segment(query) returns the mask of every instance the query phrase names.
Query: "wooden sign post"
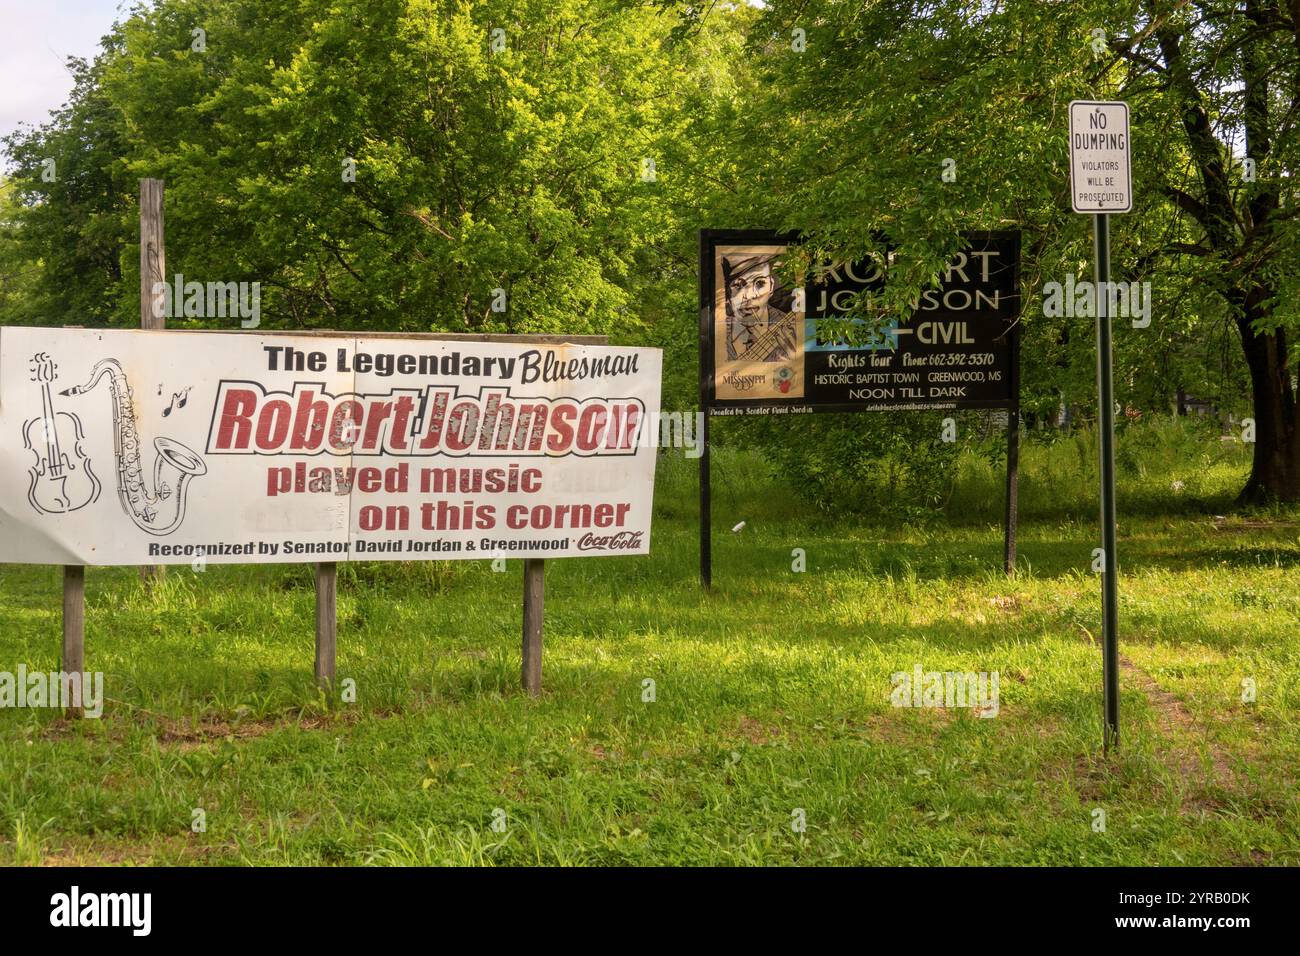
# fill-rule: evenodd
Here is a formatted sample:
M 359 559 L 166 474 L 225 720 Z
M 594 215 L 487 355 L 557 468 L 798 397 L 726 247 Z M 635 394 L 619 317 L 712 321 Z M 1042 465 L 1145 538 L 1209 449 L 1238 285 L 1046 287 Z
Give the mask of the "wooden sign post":
M 139 214 L 140 218 L 140 309 L 141 329 L 158 330 L 165 328 L 164 297 L 154 291 L 158 284 L 166 282 L 164 235 L 164 180 L 147 178 L 140 180 Z M 161 581 L 165 573 L 165 565 L 140 567 L 141 580 L 148 586 Z
M 523 588 L 521 686 L 528 695 L 537 696 L 541 694 L 544 605 L 544 559 L 525 559 Z M 337 565 L 334 561 L 315 564 L 315 678 L 319 686 L 329 689 L 336 683 L 337 634 Z M 608 337 L 601 335 L 580 335 L 576 336 L 432 333 L 427 334 L 367 332 L 365 336 L 373 338 L 420 338 L 434 340 L 550 344 L 608 345 Z M 316 332 L 317 335 L 348 337 L 359 333 L 335 332 Z M 298 333 L 258 330 L 259 335 L 292 335 Z
M 1005 489 L 1004 536 L 1004 573 L 1009 576 L 1015 573 L 1017 553 L 1018 509 L 1019 438 L 1020 424 L 1020 337 L 1018 329 L 1011 340 L 1012 361 L 1011 365 L 1012 391 L 1015 401 L 1007 410 L 1007 455 Z
M 544 559 L 524 559 L 523 582 L 522 672 L 522 687 L 529 696 L 538 696 L 541 692 L 542 636 L 544 613 Z
M 542 688 L 542 650 L 544 611 L 544 561 L 540 558 L 523 558 L 523 579 L 521 663 L 521 686 L 529 696 L 539 696 Z M 337 683 L 337 563 L 333 561 L 314 562 L 315 604 L 315 645 L 314 678 L 321 687 L 331 690 Z M 607 346 L 608 340 L 604 335 L 552 335 L 468 334 L 367 332 L 363 333 L 314 331 L 312 338 L 325 339 L 425 340 L 465 346 L 474 343 L 549 346 L 560 353 L 568 346 Z M 85 617 L 85 567 L 81 565 L 65 565 L 63 571 L 62 660 L 64 673 L 85 673 L 84 635 Z M 152 293 L 153 283 L 162 281 L 161 238 L 161 182 L 145 181 L 142 185 L 142 205 L 152 203 L 153 215 L 146 215 L 142 210 L 142 268 L 152 271 L 153 280 L 142 279 L 142 293 Z M 174 457 L 168 459 L 170 466 L 183 474 L 181 480 L 194 474 L 206 474 L 206 469 L 198 455 L 177 441 L 160 437 L 156 440 L 160 456 L 169 451 Z M 643 416 L 647 405 L 657 406 L 657 392 L 654 397 L 644 402 L 640 397 L 629 401 L 627 416 L 621 428 L 632 454 L 638 454 L 630 443 L 634 436 L 633 427 L 640 427 L 641 419 L 632 414 L 639 407 Z M 646 532 L 642 530 L 619 533 L 631 535 L 630 543 L 609 545 L 612 537 L 599 538 L 593 547 L 578 546 L 575 551 L 633 549 Z M 119 549 L 116 562 L 110 549 L 97 552 L 105 563 L 131 566 L 138 560 L 137 552 Z M 161 328 L 164 320 L 160 310 L 142 308 L 142 324 L 152 323 L 154 328 Z M 561 513 L 569 507 L 586 509 L 588 514 L 570 527 L 590 527 L 592 505 L 556 505 Z M 299 337 L 299 333 L 259 329 L 254 334 L 260 339 L 277 336 Z M 536 527 L 551 527 L 550 505 L 541 504 L 547 514 Z M 594 517 L 597 527 L 607 527 L 609 518 L 598 513 Z M 535 362 L 539 359 L 542 349 L 526 349 L 525 353 Z M 155 569 L 141 568 L 146 581 L 156 580 Z M 659 361 L 657 355 L 650 357 L 652 371 L 658 374 Z M 174 550 L 150 552 L 170 557 L 183 553 Z M 336 553 L 338 549 L 314 550 L 313 554 Z M 183 508 L 183 489 L 178 486 L 177 498 Z M 88 388 L 84 386 L 80 389 L 71 389 L 61 394 L 75 394 Z M 572 363 L 588 361 L 580 356 L 565 360 Z M 190 453 L 188 459 L 180 457 L 178 448 Z M 236 346 L 227 339 L 225 346 L 242 349 L 244 344 Z M 570 430 L 570 438 L 577 438 L 577 426 Z M 450 357 L 458 357 L 460 353 L 451 348 Z M 32 336 L 32 330 L 23 330 L 22 335 Z M 602 361 L 623 361 L 622 357 Z M 182 336 L 186 333 L 174 332 L 173 336 Z M 498 444 L 496 448 L 505 450 L 506 446 Z M 601 505 L 609 511 L 613 506 Z M 178 522 L 182 511 L 176 512 Z M 633 362 L 631 372 L 637 371 Z M 118 337 L 127 333 L 115 332 Z M 241 555 L 250 552 L 234 551 Z M 633 505 L 619 505 L 627 509 Z M 152 338 L 148 347 L 154 347 Z
M 63 569 L 62 639 L 61 669 L 64 674 L 82 673 L 84 669 L 84 601 L 85 567 L 81 565 L 65 565 Z M 66 716 L 77 718 L 83 716 L 82 707 L 67 709 Z
M 315 663 L 315 677 L 318 685 L 328 689 L 334 685 L 336 672 L 337 615 L 336 610 L 337 564 L 333 562 L 322 562 L 315 565 L 315 591 L 316 595 L 315 632 L 316 640 Z
M 165 262 L 163 216 L 164 182 L 159 179 L 140 179 L 140 313 L 142 329 L 161 329 L 165 327 L 165 313 L 162 294 L 154 292 L 156 285 L 165 281 Z M 65 675 L 84 671 L 84 596 L 85 566 L 65 564 L 63 576 L 63 634 L 62 669 Z M 165 572 L 165 566 L 140 566 L 140 577 L 146 586 L 161 580 Z M 82 717 L 81 707 L 68 710 L 68 716 Z
M 85 565 L 64 565 L 62 577 L 62 634 L 61 667 L 64 674 L 84 672 L 84 614 Z M 68 718 L 79 718 L 84 715 L 82 708 L 70 708 L 65 712 Z M 79 326 L 69 326 L 69 328 L 82 328 Z

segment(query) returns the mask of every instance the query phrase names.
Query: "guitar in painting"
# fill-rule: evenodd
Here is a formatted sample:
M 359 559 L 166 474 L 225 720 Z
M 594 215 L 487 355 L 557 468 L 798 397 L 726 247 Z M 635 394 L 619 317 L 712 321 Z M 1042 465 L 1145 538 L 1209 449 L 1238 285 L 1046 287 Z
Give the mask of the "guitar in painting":
M 28 420 L 24 426 L 24 446 L 35 455 L 35 464 L 29 468 L 30 481 L 28 499 L 37 512 L 56 514 L 72 512 L 98 499 L 101 487 L 82 448 L 84 436 L 80 420 L 74 413 L 54 411 L 49 384 L 56 378 L 56 364 L 43 352 L 33 356 L 32 381 L 40 383 L 42 391 L 42 416 Z

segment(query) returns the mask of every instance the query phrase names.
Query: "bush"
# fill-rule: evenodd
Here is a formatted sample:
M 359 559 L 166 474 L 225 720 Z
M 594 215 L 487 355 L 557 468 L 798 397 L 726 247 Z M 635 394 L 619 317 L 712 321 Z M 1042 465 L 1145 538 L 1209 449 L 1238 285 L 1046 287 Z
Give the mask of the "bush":
M 995 464 L 1005 456 L 1002 426 L 991 424 L 986 413 L 923 412 L 886 413 L 786 415 L 735 421 L 714 429 L 715 438 L 761 447 L 776 471 L 802 495 L 824 510 L 878 515 L 917 521 L 932 518 L 946 506 L 954 488 L 955 464 L 963 454 Z M 954 441 L 944 442 L 944 419 L 953 417 L 957 433 Z
M 1001 522 L 1005 505 L 1005 428 L 993 415 L 978 412 L 828 414 L 713 420 L 713 442 L 736 449 L 733 463 L 758 453 L 770 468 L 775 496 L 794 494 L 828 512 L 864 514 L 909 523 L 924 523 L 945 517 L 952 522 Z M 1235 439 L 1222 439 L 1216 422 L 1187 418 L 1154 417 L 1120 423 L 1115 444 L 1118 503 L 1120 514 L 1159 514 L 1229 510 L 1250 469 L 1250 447 Z M 1022 517 L 1096 519 L 1099 493 L 1097 432 L 1090 425 L 1067 430 L 1022 431 L 1019 482 L 1019 512 Z M 943 419 L 955 419 L 957 441 L 942 441 Z

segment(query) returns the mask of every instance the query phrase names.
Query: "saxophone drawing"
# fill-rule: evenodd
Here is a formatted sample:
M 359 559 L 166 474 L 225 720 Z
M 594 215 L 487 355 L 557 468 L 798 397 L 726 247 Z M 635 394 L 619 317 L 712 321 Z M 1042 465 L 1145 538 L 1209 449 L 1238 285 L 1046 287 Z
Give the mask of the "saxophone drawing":
M 118 361 L 109 357 L 96 363 L 86 384 L 64 390 L 60 394 L 70 396 L 88 392 L 107 376 L 113 403 L 112 407 L 118 493 L 124 512 L 141 530 L 154 535 L 166 535 L 177 529 L 183 521 L 188 483 L 191 478 L 206 474 L 207 466 L 199 455 L 181 443 L 162 437 L 154 438 L 155 458 L 152 490 L 146 485 L 140 456 L 139 437 L 131 387 Z

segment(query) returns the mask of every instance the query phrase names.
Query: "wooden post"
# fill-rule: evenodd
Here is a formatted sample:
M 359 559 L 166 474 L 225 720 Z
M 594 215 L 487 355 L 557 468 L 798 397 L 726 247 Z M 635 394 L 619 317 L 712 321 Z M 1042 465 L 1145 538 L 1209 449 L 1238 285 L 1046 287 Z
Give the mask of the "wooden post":
M 709 378 L 709 371 L 713 366 L 712 357 L 709 353 L 709 344 L 712 340 L 712 294 L 711 282 L 706 281 L 706 270 L 701 266 L 698 276 L 699 338 L 700 344 L 698 380 L 700 410 L 703 416 L 702 435 L 702 452 L 699 462 L 699 545 L 700 577 L 703 588 L 708 591 L 711 587 L 711 517 L 710 428 L 709 420 L 712 383 Z M 704 231 L 700 230 L 698 234 L 699 263 L 703 264 L 708 246 Z
M 1011 388 L 1012 404 L 1007 411 L 1007 462 L 1005 516 L 1004 573 L 1010 577 L 1015 573 L 1017 556 L 1019 448 L 1019 436 L 1021 413 L 1020 352 L 1021 329 L 1018 318 L 1010 331 Z M 1018 264 L 1013 288 L 1019 289 L 1020 277 Z M 1019 263 L 1019 237 L 1016 241 L 1016 262 Z
M 84 669 L 84 597 L 85 567 L 80 565 L 65 565 L 63 569 L 63 593 L 62 626 L 63 634 L 61 668 L 64 674 L 82 673 Z M 83 708 L 76 707 L 66 710 L 67 717 L 78 718 L 83 717 Z
M 147 330 L 159 330 L 165 327 L 165 296 L 154 291 L 157 284 L 166 282 L 163 205 L 164 181 L 159 179 L 141 179 L 139 204 L 140 222 L 140 306 L 141 328 Z M 147 586 L 162 579 L 165 572 L 165 565 L 140 567 L 140 578 Z
M 158 179 L 141 179 L 139 207 L 140 219 L 140 305 L 141 329 L 165 329 L 164 294 L 154 292 L 156 284 L 166 282 L 164 239 L 164 182 Z
M 541 692 L 541 672 L 544 583 L 542 559 L 525 559 L 523 628 L 522 685 L 529 694 L 536 696 Z M 317 618 L 316 625 L 316 678 L 323 684 L 333 682 L 335 677 L 336 620 L 336 564 L 322 562 L 316 569 Z M 608 337 L 603 335 L 566 336 L 541 334 L 529 335 L 442 333 L 413 333 L 376 331 L 365 334 L 377 338 L 410 338 L 451 342 L 485 342 L 588 345 L 608 345 Z M 354 339 L 357 333 L 316 329 L 312 334 L 316 337 Z M 285 336 L 302 334 L 292 330 L 258 329 L 258 336 Z
M 702 443 L 702 452 L 699 462 L 699 527 L 700 577 L 702 585 L 705 590 L 711 589 L 711 484 L 709 434 L 709 413 L 706 406 L 703 410 Z
M 1015 573 L 1017 550 L 1018 498 L 1019 423 L 1020 414 L 1018 405 L 1008 409 L 1007 420 L 1007 461 L 1005 515 L 1004 573 L 1009 576 Z
M 315 565 L 316 628 L 315 678 L 320 686 L 328 688 L 334 685 L 336 672 L 336 642 L 337 626 L 336 603 L 337 564 L 333 562 L 322 562 Z
M 544 559 L 524 559 L 523 623 L 522 630 L 522 687 L 531 696 L 538 696 L 541 692 L 542 658 L 542 636 L 544 612 Z

